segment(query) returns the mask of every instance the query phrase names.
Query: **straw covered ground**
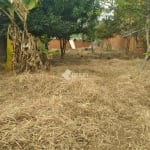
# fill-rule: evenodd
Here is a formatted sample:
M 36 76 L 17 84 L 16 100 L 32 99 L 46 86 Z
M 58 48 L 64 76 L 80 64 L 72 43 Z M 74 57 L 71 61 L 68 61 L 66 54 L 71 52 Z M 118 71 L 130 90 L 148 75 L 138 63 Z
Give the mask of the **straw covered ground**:
M 150 148 L 150 64 L 148 63 L 146 68 L 141 72 L 139 74 L 139 67 L 142 62 L 142 59 L 125 59 L 107 57 L 102 58 L 102 54 L 78 54 L 68 54 L 64 60 L 53 60 L 51 70 L 50 72 L 26 73 L 15 75 L 11 73 L 0 73 L 0 150 L 149 150 Z M 60 75 L 67 69 L 71 70 L 73 73 L 70 80 L 66 80 Z

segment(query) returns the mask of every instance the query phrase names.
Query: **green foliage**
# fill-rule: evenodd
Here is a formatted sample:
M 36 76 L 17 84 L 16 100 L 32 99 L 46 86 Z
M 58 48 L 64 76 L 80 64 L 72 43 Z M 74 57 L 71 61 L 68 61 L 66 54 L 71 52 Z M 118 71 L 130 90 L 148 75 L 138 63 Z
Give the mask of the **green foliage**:
M 6 37 L 8 26 L 10 22 L 8 18 L 0 12 L 0 37 L 5 36 Z
M 32 33 L 37 36 L 40 36 L 45 34 L 49 37 L 56 37 L 60 39 L 62 38 L 69 39 L 70 35 L 72 34 L 86 32 L 88 26 L 90 22 L 97 17 L 98 13 L 97 10 L 98 10 L 96 2 L 96 0 L 71 0 L 73 1 L 67 0 L 42 0 L 36 9 L 32 10 L 30 14 L 29 13 L 28 23 L 28 27 L 31 33 Z
M 30 10 L 36 7 L 39 1 L 40 0 L 22 0 L 22 1 L 25 5 L 28 10 Z
M 125 34 L 134 31 L 139 30 L 145 27 L 146 17 L 150 12 L 150 4 L 149 0 L 133 0 L 135 1 L 127 0 L 116 0 L 117 6 L 115 10 L 115 14 L 116 18 L 118 18 L 120 22 L 120 28 L 122 32 L 122 34 Z M 138 32 L 134 35 L 142 35 L 140 34 L 142 33 Z
M 104 20 L 100 22 L 100 24 L 96 26 L 96 30 L 95 33 L 97 37 L 102 38 L 107 38 L 111 37 L 114 33 L 120 34 L 123 36 L 130 36 L 132 33 L 132 36 L 140 37 L 142 40 L 144 36 L 145 38 L 145 33 L 143 32 L 145 28 L 146 22 L 146 18 L 149 16 L 150 12 L 150 1 L 148 0 L 117 0 L 113 1 L 109 0 L 100 0 L 100 3 L 104 5 L 104 12 L 107 4 L 107 12 L 113 12 L 113 15 L 110 17 L 106 17 Z
M 45 44 L 42 42 L 41 41 L 39 46 L 40 50 L 42 53 L 43 54 L 47 56 L 48 56 L 48 49 L 45 48 Z
M 95 35 L 96 37 L 101 39 L 105 38 L 109 38 L 112 37 L 115 33 L 119 32 L 118 26 L 116 26 L 116 24 L 115 20 L 110 19 L 106 19 L 102 21 L 95 27 Z
M 41 36 L 40 35 L 40 39 L 42 43 L 47 44 L 49 41 L 49 39 L 47 35 L 45 34 Z
M 12 8 L 12 6 L 9 0 L 1 0 L 0 3 L 0 9 L 6 9 L 4 10 Z
M 42 54 L 44 54 L 48 59 L 50 53 L 51 55 L 51 56 L 55 57 L 60 56 L 60 50 L 58 49 L 54 49 L 50 52 L 46 47 L 45 49 L 45 44 L 41 42 L 40 41 L 40 46 L 39 47 Z
M 60 56 L 60 51 L 61 50 L 57 49 L 53 51 L 52 54 L 54 57 Z

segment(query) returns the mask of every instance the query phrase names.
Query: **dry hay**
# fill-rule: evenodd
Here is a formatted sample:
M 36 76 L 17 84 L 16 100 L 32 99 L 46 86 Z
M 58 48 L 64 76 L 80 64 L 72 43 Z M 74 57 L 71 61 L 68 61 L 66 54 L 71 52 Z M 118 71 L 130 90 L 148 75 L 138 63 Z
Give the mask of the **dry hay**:
M 61 76 L 62 70 L 63 67 L 56 67 L 57 75 L 53 75 L 46 73 L 42 73 L 30 74 L 26 73 L 18 76 L 12 75 L 0 75 L 0 149 L 5 150 L 43 150 L 41 149 L 50 150 L 149 150 L 150 146 L 150 71 L 148 68 L 141 74 L 137 76 L 137 64 L 142 61 L 138 60 L 122 60 L 114 59 L 109 61 L 99 60 L 93 60 L 87 65 L 74 66 L 71 70 L 77 70 L 80 72 L 85 72 L 90 75 L 86 78 L 81 78 L 75 77 L 68 81 L 64 80 Z

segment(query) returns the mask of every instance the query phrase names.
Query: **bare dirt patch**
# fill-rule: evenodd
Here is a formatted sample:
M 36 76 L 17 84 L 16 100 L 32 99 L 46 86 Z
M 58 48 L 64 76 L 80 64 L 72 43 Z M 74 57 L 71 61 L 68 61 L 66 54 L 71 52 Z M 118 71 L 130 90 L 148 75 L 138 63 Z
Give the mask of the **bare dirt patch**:
M 100 59 L 98 54 L 93 55 L 89 54 L 82 54 L 82 58 L 79 53 L 76 55 L 68 55 L 65 60 L 53 62 L 53 65 L 50 72 L 44 73 L 46 72 L 34 73 L 35 74 L 25 73 L 20 75 L 6 74 L 0 74 L 0 149 L 5 150 L 39 150 L 43 149 L 48 150 L 131 150 L 149 150 L 150 146 L 150 67 L 148 66 L 139 74 L 139 66 L 143 60 L 137 59 L 120 59 L 116 58 L 110 59 Z M 73 73 L 87 73 L 89 76 L 75 76 L 68 81 L 64 79 L 61 75 L 66 69 L 70 69 Z

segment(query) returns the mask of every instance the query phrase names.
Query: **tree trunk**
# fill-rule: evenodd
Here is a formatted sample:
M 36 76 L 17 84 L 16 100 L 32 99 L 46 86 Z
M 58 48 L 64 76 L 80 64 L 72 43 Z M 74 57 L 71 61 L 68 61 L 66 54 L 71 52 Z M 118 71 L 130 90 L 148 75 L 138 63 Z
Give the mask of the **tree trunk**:
M 91 36 L 90 42 L 91 40 L 91 50 L 94 55 L 95 50 L 94 49 L 94 40 Z
M 139 37 L 135 36 L 134 44 L 133 51 L 136 51 L 137 50 L 138 38 Z
M 106 43 L 107 45 L 107 49 L 106 47 L 107 51 L 111 51 L 112 49 L 112 47 L 110 39 L 108 38 Z
M 127 56 L 129 54 L 130 46 L 130 37 L 125 38 L 127 39 L 127 41 L 126 52 Z
M 67 40 L 62 38 L 60 40 L 60 46 L 61 54 L 61 58 L 64 58 L 66 48 Z

